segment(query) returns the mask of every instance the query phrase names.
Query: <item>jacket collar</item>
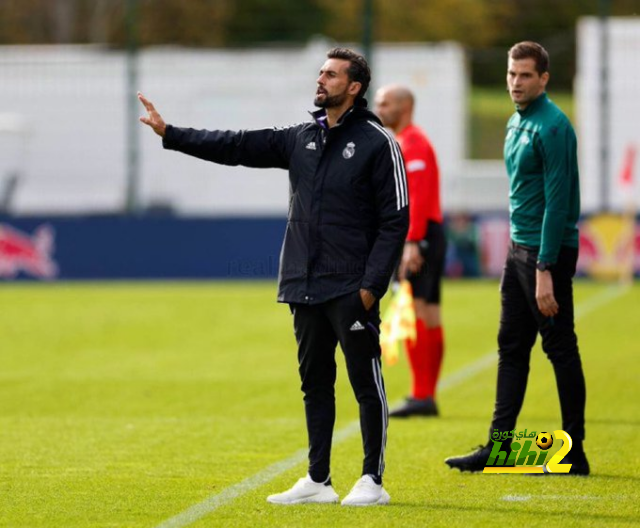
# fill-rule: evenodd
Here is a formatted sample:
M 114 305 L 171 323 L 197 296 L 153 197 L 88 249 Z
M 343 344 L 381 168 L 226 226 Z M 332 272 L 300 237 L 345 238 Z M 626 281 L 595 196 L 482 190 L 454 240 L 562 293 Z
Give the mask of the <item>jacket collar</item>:
M 534 113 L 546 103 L 548 99 L 546 92 L 543 93 L 526 106 L 528 107 L 523 110 L 516 108 L 517 112 L 523 117 L 529 116 Z
M 369 119 L 373 119 L 379 123 L 379 119 L 371 112 L 367 108 L 367 99 L 362 98 L 355 101 L 355 104 L 345 111 L 341 116 L 335 126 L 340 126 L 346 121 L 365 116 Z M 320 109 L 309 113 L 310 113 L 315 123 L 326 130 L 329 130 L 327 123 L 326 109 Z

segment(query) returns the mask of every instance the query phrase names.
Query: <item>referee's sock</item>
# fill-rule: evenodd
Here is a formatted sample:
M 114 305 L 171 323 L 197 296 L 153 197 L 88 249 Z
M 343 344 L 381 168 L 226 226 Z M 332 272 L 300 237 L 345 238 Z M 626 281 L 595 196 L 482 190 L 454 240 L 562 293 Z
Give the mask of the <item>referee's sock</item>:
M 413 398 L 423 400 L 427 398 L 434 398 L 436 387 L 440 372 L 444 349 L 444 337 L 442 327 L 428 328 L 421 319 L 416 319 L 416 343 L 407 342 L 407 349 L 412 372 L 413 383 L 412 394 Z
M 440 326 L 435 328 L 425 328 L 426 346 L 426 361 L 425 378 L 426 397 L 431 397 L 435 400 L 435 392 L 441 368 L 444 350 L 444 341 L 443 328 Z
M 422 320 L 416 318 L 416 341 L 414 342 L 407 340 L 406 344 L 412 376 L 412 396 L 416 399 L 425 399 L 428 395 L 427 380 L 428 376 L 427 372 L 428 368 L 427 351 L 427 330 Z

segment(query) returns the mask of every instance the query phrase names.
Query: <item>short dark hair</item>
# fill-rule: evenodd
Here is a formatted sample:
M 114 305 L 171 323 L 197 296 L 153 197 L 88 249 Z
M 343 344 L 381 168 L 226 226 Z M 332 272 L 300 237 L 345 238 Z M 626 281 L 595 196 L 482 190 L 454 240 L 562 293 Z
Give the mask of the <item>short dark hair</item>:
M 549 66 L 550 62 L 548 53 L 544 47 L 536 42 L 528 41 L 524 41 L 518 43 L 511 47 L 507 55 L 514 60 L 520 60 L 530 58 L 534 59 L 536 67 L 536 70 L 540 75 L 549 71 Z
M 371 72 L 368 64 L 365 58 L 361 55 L 348 48 L 341 48 L 337 47 L 330 50 L 327 54 L 327 58 L 332 59 L 338 59 L 345 60 L 350 62 L 347 72 L 350 82 L 357 82 L 361 83 L 361 88 L 355 99 L 363 98 L 369 87 L 371 79 Z

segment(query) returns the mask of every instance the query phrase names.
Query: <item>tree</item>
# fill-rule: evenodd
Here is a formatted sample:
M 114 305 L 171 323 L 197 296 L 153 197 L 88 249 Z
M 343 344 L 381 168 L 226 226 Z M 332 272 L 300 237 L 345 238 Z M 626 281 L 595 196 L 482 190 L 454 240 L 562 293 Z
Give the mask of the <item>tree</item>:
M 488 0 L 378 0 L 374 1 L 375 18 L 375 40 L 385 42 L 428 42 L 446 40 L 456 40 L 468 45 L 483 45 L 492 44 L 500 30 L 499 24 L 500 15 L 505 9 L 505 3 Z M 325 34 L 339 41 L 360 41 L 360 36 L 363 0 L 347 0 L 340 2 L 332 0 L 320 0 L 329 15 L 330 24 L 325 27 Z
M 324 32 L 328 24 L 327 12 L 319 0 L 241 0 L 233 3 L 228 12 L 226 42 L 232 45 L 243 45 L 267 42 L 285 42 L 304 43 L 315 34 Z
M 575 73 L 575 28 L 578 17 L 597 14 L 602 0 L 374 0 L 375 17 L 374 40 L 385 42 L 432 42 L 453 39 L 468 47 L 474 83 L 489 84 L 502 83 L 506 61 L 506 51 L 515 42 L 527 39 L 540 41 L 551 53 L 554 85 L 569 88 Z M 244 46 L 266 43 L 306 43 L 313 35 L 320 34 L 340 42 L 360 42 L 362 38 L 364 0 L 137 0 L 139 10 L 138 40 L 141 46 L 167 44 L 202 47 Z M 118 48 L 126 45 L 125 0 L 1 0 L 0 5 L 0 44 L 93 43 L 105 43 Z M 640 0 L 610 0 L 612 15 L 640 14 Z

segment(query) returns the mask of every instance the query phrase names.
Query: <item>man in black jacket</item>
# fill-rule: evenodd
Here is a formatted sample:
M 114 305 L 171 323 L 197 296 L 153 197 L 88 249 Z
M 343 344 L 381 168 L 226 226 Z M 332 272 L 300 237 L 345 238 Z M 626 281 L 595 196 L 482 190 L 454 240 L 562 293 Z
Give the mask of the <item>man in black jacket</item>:
M 370 82 L 370 70 L 364 58 L 351 50 L 337 47 L 329 52 L 319 75 L 314 103 L 318 108 L 310 122 L 290 127 L 234 132 L 178 128 L 165 123 L 150 101 L 138 94 L 149 115 L 139 118 L 162 137 L 164 147 L 221 164 L 264 168 L 273 167 L 288 169 L 290 181 L 290 204 L 287 227 L 280 260 L 278 301 L 289 304 L 293 315 L 309 440 L 309 474 L 284 493 L 269 496 L 267 501 L 279 504 L 338 502 L 330 478 L 330 451 L 335 418 L 334 386 L 336 377 L 335 348 L 339 342 L 345 355 L 349 378 L 359 405 L 364 454 L 362 477 L 343 501 L 343 505 L 387 504 L 390 497 L 382 486 L 388 414 L 385 390 L 381 372 L 379 338 L 379 300 L 385 293 L 401 252 L 408 227 L 408 197 L 402 156 L 396 142 L 385 130 L 376 116 L 367 110 L 364 95 Z

